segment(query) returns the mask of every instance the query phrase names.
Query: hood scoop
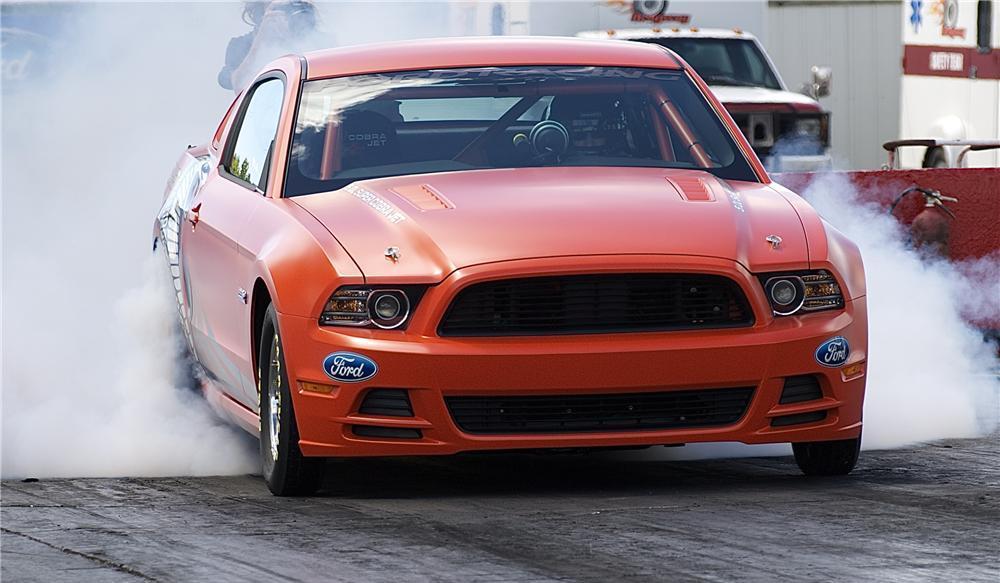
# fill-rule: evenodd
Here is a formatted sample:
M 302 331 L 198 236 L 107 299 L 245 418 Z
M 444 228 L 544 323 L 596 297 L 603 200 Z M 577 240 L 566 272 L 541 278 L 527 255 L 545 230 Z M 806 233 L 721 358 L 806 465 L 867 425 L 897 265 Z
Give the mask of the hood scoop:
M 431 211 L 453 209 L 454 205 L 439 191 L 429 184 L 409 184 L 391 187 L 390 191 L 399 196 L 421 211 Z
M 716 200 L 713 191 L 704 178 L 693 176 L 666 177 L 666 179 L 680 195 L 685 200 L 692 201 L 710 202 Z

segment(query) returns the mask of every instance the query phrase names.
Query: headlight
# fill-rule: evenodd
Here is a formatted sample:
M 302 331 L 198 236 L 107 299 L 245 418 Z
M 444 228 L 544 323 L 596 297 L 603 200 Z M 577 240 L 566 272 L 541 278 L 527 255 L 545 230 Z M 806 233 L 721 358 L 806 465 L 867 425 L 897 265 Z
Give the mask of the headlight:
M 805 312 L 844 307 L 844 300 L 839 286 L 832 274 L 824 270 L 812 271 L 786 274 L 761 276 L 765 292 L 775 315 L 783 316 L 794 314 L 801 311 Z
M 776 314 L 783 315 L 793 313 L 800 308 L 804 297 L 800 278 L 787 277 L 777 277 L 769 280 L 765 286 L 772 307 Z
M 410 313 L 410 296 L 406 291 L 394 289 L 340 288 L 328 300 L 320 316 L 320 325 L 362 326 L 372 326 L 385 329 L 398 328 L 405 323 Z
M 795 121 L 794 129 L 794 133 L 798 135 L 806 136 L 817 139 L 820 139 L 822 130 L 821 120 L 817 118 L 803 118 Z
M 386 329 L 391 329 L 399 327 L 409 315 L 409 300 L 404 292 L 397 290 L 376 290 L 371 293 L 368 302 L 368 309 L 370 320 L 375 326 Z

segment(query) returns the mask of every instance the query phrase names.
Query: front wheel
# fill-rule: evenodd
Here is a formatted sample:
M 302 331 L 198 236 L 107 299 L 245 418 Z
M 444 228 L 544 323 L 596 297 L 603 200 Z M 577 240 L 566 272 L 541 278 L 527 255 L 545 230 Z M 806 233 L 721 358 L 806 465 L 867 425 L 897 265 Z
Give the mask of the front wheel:
M 851 472 L 858 460 L 860 451 L 860 437 L 856 439 L 821 442 L 797 443 L 792 444 L 795 460 L 801 471 L 808 476 L 826 476 L 845 475 Z
M 323 478 L 324 460 L 320 458 L 309 458 L 302 455 L 299 446 L 299 438 L 275 311 L 273 305 L 268 307 L 262 327 L 258 361 L 258 387 L 260 419 L 260 452 L 264 478 L 271 492 L 278 496 L 312 495 L 320 486 Z

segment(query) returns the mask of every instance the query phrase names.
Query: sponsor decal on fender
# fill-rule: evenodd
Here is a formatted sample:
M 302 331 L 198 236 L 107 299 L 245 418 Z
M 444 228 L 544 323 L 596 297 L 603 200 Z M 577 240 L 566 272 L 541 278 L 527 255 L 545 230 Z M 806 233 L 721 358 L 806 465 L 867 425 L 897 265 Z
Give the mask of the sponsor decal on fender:
M 323 362 L 324 372 L 332 379 L 342 382 L 362 382 L 375 376 L 378 371 L 377 365 L 372 359 L 359 354 L 347 352 L 338 352 L 328 355 Z
M 823 366 L 833 368 L 839 367 L 846 362 L 850 354 L 850 349 L 848 341 L 842 335 L 829 339 L 820 345 L 815 352 L 815 358 L 818 363 Z

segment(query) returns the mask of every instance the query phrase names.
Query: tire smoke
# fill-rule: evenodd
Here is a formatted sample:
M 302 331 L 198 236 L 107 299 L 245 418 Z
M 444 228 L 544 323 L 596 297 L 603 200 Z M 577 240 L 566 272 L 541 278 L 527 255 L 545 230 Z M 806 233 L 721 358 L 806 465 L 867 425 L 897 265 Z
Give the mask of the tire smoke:
M 253 440 L 221 422 L 196 390 L 179 382 L 183 368 L 172 291 L 161 257 L 151 256 L 141 264 L 141 283 L 118 296 L 110 314 L 100 314 L 100 319 L 110 324 L 110 330 L 99 330 L 100 322 L 77 322 L 81 341 L 97 342 L 96 359 L 81 364 L 72 356 L 54 365 L 4 383 L 3 477 L 215 475 L 256 472 Z M 19 357 L 21 351 L 45 348 L 16 344 L 9 349 Z
M 843 174 L 819 174 L 802 194 L 826 219 L 860 246 L 865 264 L 868 287 L 869 332 L 870 338 L 863 446 L 869 449 L 889 448 L 941 439 L 974 437 L 997 430 L 999 380 L 996 374 L 996 345 L 988 342 L 966 319 L 972 316 L 994 322 L 1000 321 L 1000 255 L 967 262 L 953 263 L 925 256 L 908 246 L 906 231 L 880 207 L 862 201 L 874 198 L 862 196 Z
M 2 343 L 0 476 L 4 478 L 237 474 L 258 471 L 256 441 L 215 417 L 201 397 L 179 380 L 178 344 L 173 325 L 176 316 L 162 258 L 151 254 L 151 229 L 171 169 L 186 145 L 207 142 L 235 95 L 216 83 L 231 40 L 250 30 L 242 20 L 243 2 L 221 3 L 3 3 L 3 37 L 5 76 L 2 92 Z M 318 4 L 318 32 L 294 43 L 296 50 L 447 33 L 447 2 L 346 3 Z M 15 31 L 18 21 L 43 27 L 48 36 Z M 290 50 L 273 41 L 264 62 Z M 22 38 L 34 39 L 23 53 L 11 52 Z
M 227 474 L 257 471 L 253 441 L 216 418 L 196 392 L 179 381 L 178 340 L 174 332 L 175 313 L 162 257 L 151 254 L 151 228 L 171 168 L 185 145 L 207 139 L 233 95 L 213 85 L 219 58 L 229 37 L 222 24 L 232 21 L 233 34 L 239 29 L 239 7 L 147 5 L 72 5 L 58 6 L 4 6 L 5 10 L 50 10 L 44 16 L 78 25 L 54 38 L 49 68 L 35 77 L 4 85 L 2 144 L 3 160 L 3 280 L 2 477 L 137 476 Z

